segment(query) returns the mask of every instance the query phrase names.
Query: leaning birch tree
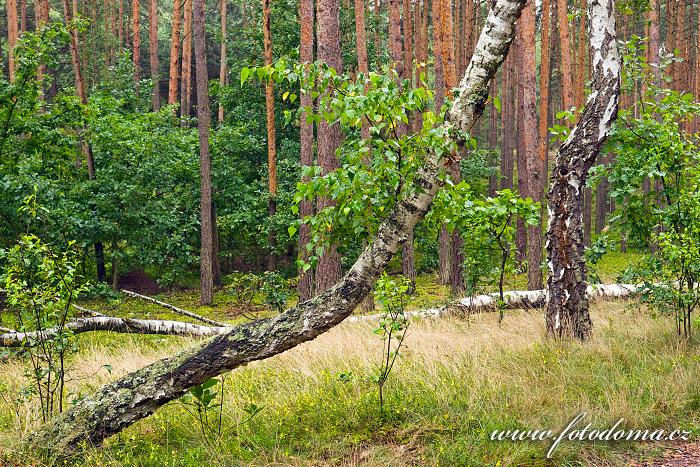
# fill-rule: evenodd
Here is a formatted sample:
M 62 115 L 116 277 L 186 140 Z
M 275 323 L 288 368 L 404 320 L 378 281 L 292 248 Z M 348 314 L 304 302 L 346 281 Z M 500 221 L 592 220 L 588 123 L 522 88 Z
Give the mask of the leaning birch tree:
M 583 212 L 584 190 L 589 170 L 593 165 L 617 115 L 620 86 L 621 62 L 617 47 L 614 12 L 614 0 L 591 0 L 588 5 L 589 28 L 591 59 L 591 93 L 579 121 L 559 150 L 551 177 L 548 204 L 549 222 L 546 237 L 549 271 L 548 284 L 549 298 L 546 314 L 547 333 L 557 338 L 573 338 L 584 340 L 591 336 L 592 324 L 588 309 L 588 300 L 586 295 L 587 275 L 584 253 Z
M 380 225 L 375 236 L 360 255 L 355 263 L 338 283 L 311 300 L 303 302 L 277 316 L 237 326 L 179 354 L 158 361 L 104 386 L 91 396 L 84 398 L 28 437 L 26 442 L 29 447 L 54 455 L 71 455 L 83 445 L 99 445 L 103 440 L 151 414 L 163 405 L 182 396 L 191 388 L 211 378 L 253 361 L 265 359 L 311 340 L 342 322 L 371 290 L 375 282 L 416 224 L 429 210 L 434 197 L 443 184 L 439 173 L 450 164 L 450 159 L 430 152 L 415 177 L 415 188 L 396 204 L 389 216 Z M 516 22 L 525 0 L 499 0 L 490 12 L 470 64 L 462 80 L 445 125 L 445 134 L 460 146 L 465 143 L 455 137 L 470 131 L 486 105 L 490 82 L 506 55 L 514 34 Z M 596 10 L 594 15 L 607 15 L 602 11 Z

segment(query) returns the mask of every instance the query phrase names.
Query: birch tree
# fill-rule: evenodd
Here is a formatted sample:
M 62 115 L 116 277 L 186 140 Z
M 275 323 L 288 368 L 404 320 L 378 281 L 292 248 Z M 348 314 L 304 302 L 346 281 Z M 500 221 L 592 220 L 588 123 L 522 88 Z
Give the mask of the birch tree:
M 592 68 L 591 79 L 591 93 L 579 121 L 559 150 L 551 177 L 548 205 L 549 221 L 546 238 L 549 272 L 548 282 L 549 298 L 546 314 L 546 322 L 548 334 L 557 338 L 573 338 L 584 340 L 590 337 L 592 329 L 586 293 L 587 275 L 584 253 L 583 222 L 583 198 L 588 172 L 594 163 L 601 147 L 608 135 L 617 114 L 620 86 L 621 61 L 617 48 L 613 0 L 591 0 L 588 5 L 589 29 Z
M 435 195 L 442 185 L 440 174 L 448 159 L 428 152 L 424 165 L 416 173 L 415 190 L 410 190 L 380 225 L 375 236 L 341 280 L 312 300 L 303 302 L 279 315 L 238 326 L 180 354 L 158 361 L 102 387 L 93 395 L 82 399 L 29 437 L 26 442 L 31 447 L 59 455 L 71 455 L 84 443 L 96 445 L 139 420 L 150 415 L 164 404 L 180 397 L 190 388 L 218 375 L 252 361 L 268 358 L 314 338 L 342 322 L 365 297 L 417 222 L 425 216 Z M 499 0 L 490 14 L 445 124 L 446 134 L 453 138 L 472 129 L 488 98 L 489 83 L 505 56 L 514 34 L 514 25 L 523 5 L 523 0 Z M 196 0 L 196 5 L 201 8 L 202 0 Z M 453 142 L 463 146 L 461 138 Z

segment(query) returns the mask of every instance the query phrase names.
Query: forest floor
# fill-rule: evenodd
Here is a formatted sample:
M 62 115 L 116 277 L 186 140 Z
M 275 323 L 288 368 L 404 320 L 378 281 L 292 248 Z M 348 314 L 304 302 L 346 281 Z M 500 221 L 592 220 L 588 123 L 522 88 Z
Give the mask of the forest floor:
M 216 392 L 215 406 L 200 417 L 192 399 L 173 402 L 111 439 L 101 449 L 89 449 L 77 462 L 83 465 L 193 465 L 389 465 L 700 465 L 697 441 L 686 444 L 619 442 L 562 442 L 547 460 L 552 441 L 492 441 L 489 434 L 500 429 L 550 429 L 558 433 L 574 416 L 585 411 L 594 428 L 609 428 L 622 417 L 624 429 L 681 429 L 700 434 L 700 343 L 680 341 L 670 318 L 657 315 L 634 301 L 598 301 L 591 306 L 595 329 L 593 342 L 560 344 L 545 339 L 542 310 L 508 310 L 501 325 L 495 313 L 482 313 L 459 319 L 452 317 L 412 321 L 401 353 L 385 387 L 385 406 L 380 408 L 375 376 L 381 361 L 383 340 L 374 333 L 372 322 L 344 323 L 316 339 L 278 356 L 232 371 L 211 389 Z M 199 342 L 192 338 L 90 333 L 78 336 L 79 348 L 69 367 L 68 399 L 88 394 L 106 382 Z M 16 441 L 37 426 L 34 403 L 23 393 L 25 365 L 19 360 L 0 361 L 0 464 L 16 462 L 36 465 L 42 462 L 15 451 Z M 176 291 L 159 297 L 208 316 L 232 322 L 247 320 L 224 293 L 217 294 L 217 307 L 198 307 L 196 292 Z M 93 301 L 89 306 L 114 315 L 146 317 L 176 317 L 155 306 L 131 300 Z M 445 300 L 448 292 L 428 276 L 419 280 L 418 307 L 433 306 Z M 259 305 L 245 311 L 245 316 L 271 314 Z

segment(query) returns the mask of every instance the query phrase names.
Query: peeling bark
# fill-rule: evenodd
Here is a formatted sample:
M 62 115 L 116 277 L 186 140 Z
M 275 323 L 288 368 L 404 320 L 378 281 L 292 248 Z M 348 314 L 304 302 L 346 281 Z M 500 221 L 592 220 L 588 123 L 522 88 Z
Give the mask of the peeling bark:
M 399 202 L 378 228 L 377 234 L 360 255 L 356 262 L 338 283 L 313 299 L 302 303 L 277 316 L 238 326 L 200 345 L 176 355 L 156 362 L 104 386 L 93 395 L 81 400 L 30 436 L 25 442 L 27 447 L 54 455 L 71 455 L 83 444 L 99 444 L 105 439 L 152 413 L 166 403 L 182 396 L 190 388 L 218 375 L 252 361 L 268 358 L 314 338 L 346 319 L 370 291 L 378 277 L 416 224 L 427 212 L 435 195 L 442 185 L 439 174 L 447 161 L 432 154 L 427 154 L 425 163 L 417 172 L 415 179 L 416 189 Z M 492 9 L 445 125 L 450 135 L 456 127 L 464 131 L 470 130 L 483 110 L 488 98 L 489 82 L 504 59 L 514 34 L 514 25 L 525 1 L 500 0 Z
M 121 333 L 169 335 L 207 337 L 225 333 L 232 327 L 213 327 L 168 320 L 153 320 L 133 319 L 103 316 L 79 318 L 67 322 L 63 328 L 77 334 L 94 331 L 107 331 Z M 60 331 L 56 326 L 42 331 L 19 332 L 11 330 L 0 335 L 0 347 L 22 347 L 29 341 L 43 340 L 55 336 Z
M 549 271 L 548 288 L 551 299 L 548 304 L 546 318 L 548 334 L 558 338 L 574 338 L 585 340 L 590 336 L 592 329 L 586 293 L 587 274 L 584 253 L 583 215 L 584 189 L 589 169 L 594 163 L 601 147 L 607 137 L 617 113 L 620 88 L 620 73 L 621 63 L 617 48 L 613 0 L 592 0 L 588 6 L 590 44 L 592 69 L 591 78 L 591 93 L 578 123 L 559 150 L 552 175 L 548 201 L 549 221 L 546 238 Z

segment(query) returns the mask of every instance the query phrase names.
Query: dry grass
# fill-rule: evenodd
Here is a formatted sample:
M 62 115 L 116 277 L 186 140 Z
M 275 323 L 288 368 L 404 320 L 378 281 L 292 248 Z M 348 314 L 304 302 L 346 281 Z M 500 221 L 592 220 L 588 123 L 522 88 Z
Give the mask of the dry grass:
M 286 465 L 458 465 L 492 463 L 527 465 L 545 464 L 546 443 L 495 443 L 487 440 L 490 430 L 522 427 L 559 429 L 578 412 L 586 411 L 594 425 L 606 426 L 623 417 L 631 428 L 692 428 L 697 426 L 700 403 L 700 353 L 694 344 L 680 342 L 673 334 L 673 324 L 625 302 L 597 302 L 593 308 L 595 338 L 588 344 L 547 342 L 541 310 L 510 311 L 500 326 L 495 313 L 476 314 L 466 319 L 446 318 L 413 322 L 409 328 L 406 347 L 390 380 L 388 411 L 380 416 L 371 376 L 378 363 L 383 341 L 371 332 L 372 323 L 343 324 L 314 340 L 276 357 L 247 366 L 227 376 L 223 418 L 225 438 L 224 442 L 204 438 L 196 421 L 176 403 L 110 441 L 105 449 L 89 451 L 84 463 L 107 465 L 201 465 L 205 464 Z M 188 339 L 95 334 L 82 339 L 73 374 L 82 378 L 71 383 L 69 391 L 89 392 L 101 384 L 195 343 Z M 551 465 L 573 462 L 620 464 L 639 446 L 570 444 L 561 447 Z M 38 422 L 29 419 L 30 403 L 19 404 L 19 416 L 13 415 L 8 401 L 0 418 L 0 443 L 8 452 L 14 441 Z M 6 395 L 24 385 L 21 362 L 0 363 L 0 382 Z M 252 402 L 264 408 L 252 421 L 242 409 Z M 339 374 L 352 372 L 353 377 L 341 382 Z M 111 364 L 111 375 L 103 366 Z

